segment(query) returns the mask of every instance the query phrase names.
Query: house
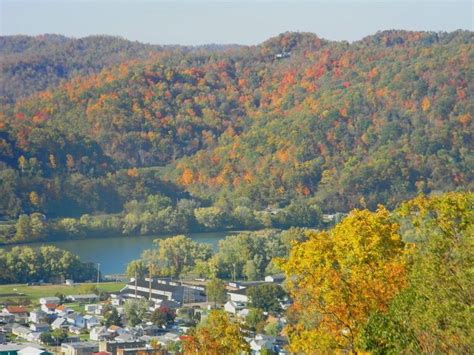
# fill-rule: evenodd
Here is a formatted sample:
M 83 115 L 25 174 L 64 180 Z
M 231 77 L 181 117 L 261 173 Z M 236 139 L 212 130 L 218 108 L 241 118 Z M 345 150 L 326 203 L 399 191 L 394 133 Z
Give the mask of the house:
M 94 294 L 85 294 L 81 295 L 72 295 L 66 296 L 66 300 L 73 302 L 83 302 L 81 303 L 89 302 L 93 302 L 99 300 L 99 296 Z
M 50 328 L 49 324 L 45 323 L 33 323 L 31 324 L 30 325 L 30 329 L 34 332 L 45 332 L 49 331 Z
M 236 314 L 238 318 L 245 319 L 248 315 L 250 310 L 248 308 L 244 308 L 240 310 Z
M 110 334 L 115 335 L 120 335 L 128 333 L 129 332 L 125 329 L 119 326 L 115 325 L 111 325 L 107 330 Z
M 126 349 L 122 348 L 118 348 L 116 354 L 119 355 L 147 355 L 145 354 L 155 355 L 157 351 L 157 350 L 154 349 L 149 347 L 140 347 L 136 348 L 130 348 Z
M 26 340 L 30 342 L 34 342 L 36 343 L 40 342 L 40 339 L 42 332 L 31 332 L 26 336 Z
M 283 274 L 278 274 L 274 275 L 269 275 L 264 278 L 265 282 L 272 283 L 277 283 L 281 284 L 285 279 L 285 275 Z
M 74 310 L 64 305 L 61 305 L 57 307 L 55 311 L 56 314 L 61 317 L 65 317 L 69 314 L 74 312 Z
M 119 294 L 111 294 L 111 304 L 114 306 L 120 306 L 124 304 L 124 298 Z
M 45 350 L 36 348 L 36 347 L 31 346 L 27 346 L 17 351 L 17 354 L 20 355 L 49 355 L 53 353 L 51 353 Z
M 46 304 L 59 304 L 60 302 L 60 298 L 58 297 L 43 297 L 39 299 L 39 302 L 41 305 Z
M 65 355 L 89 355 L 99 350 L 99 344 L 94 342 L 75 342 L 73 343 L 65 343 L 61 344 L 61 352 Z
M 227 301 L 224 306 L 224 310 L 227 312 L 235 315 L 238 311 L 242 310 L 245 306 L 244 303 L 232 301 Z
M 114 338 L 114 341 L 122 343 L 126 343 L 128 342 L 135 341 L 136 340 L 135 336 L 129 333 L 122 333 Z
M 96 316 L 92 315 L 85 315 L 84 318 L 86 325 L 87 328 L 90 329 L 95 327 L 99 325 L 100 325 L 100 321 L 98 320 Z
M 45 355 L 49 355 L 52 353 L 47 352 L 42 348 L 40 348 L 38 344 L 26 343 L 8 343 L 6 344 L 0 344 L 0 354 L 10 355 L 17 354 L 28 355 L 32 354 L 34 355 L 38 354 Z M 40 353 L 36 351 L 42 351 Z
M 56 312 L 56 308 L 60 305 L 53 303 L 46 303 L 41 305 L 41 310 L 46 313 L 48 314 L 52 314 Z
M 0 323 L 0 333 L 8 334 L 12 334 L 12 328 L 17 325 L 15 325 L 12 323 L 4 324 Z
M 101 351 L 105 352 L 109 352 L 113 354 L 117 354 L 119 349 L 131 349 L 140 348 L 145 346 L 145 342 L 140 340 L 133 340 L 131 341 L 124 342 L 112 341 L 104 342 L 100 342 L 99 349 Z
M 240 288 L 240 289 L 228 291 L 227 293 L 229 296 L 231 301 L 241 303 L 245 303 L 245 304 L 249 302 L 249 299 L 247 295 L 247 288 Z
M 48 316 L 45 312 L 41 310 L 35 310 L 29 313 L 29 321 L 35 323 L 45 323 L 48 318 Z
M 174 301 L 180 304 L 195 302 L 202 302 L 206 300 L 205 292 L 197 288 L 166 279 L 151 279 L 145 278 L 147 279 L 134 280 L 128 283 L 121 291 L 121 295 L 126 298 L 142 298 L 149 299 L 159 304 L 164 300 Z
M 83 316 L 77 313 L 71 313 L 67 315 L 66 319 L 69 324 L 82 329 L 83 328 L 87 325 L 86 324 Z
M 102 315 L 104 313 L 105 307 L 104 305 L 100 304 L 98 304 L 96 309 L 94 313 L 97 315 Z
M 8 306 L 3 309 L 3 312 L 14 316 L 15 321 L 21 323 L 27 323 L 28 319 L 28 312 L 25 307 L 21 306 Z
M 111 335 L 110 334 L 105 326 L 101 326 L 93 328 L 92 329 L 89 336 L 90 340 L 99 341 L 110 339 Z
M 163 335 L 155 337 L 154 339 L 156 339 L 158 343 L 164 346 L 166 346 L 170 343 L 175 342 L 179 340 L 179 334 L 171 332 L 168 332 Z
M 21 325 L 17 325 L 12 328 L 12 334 L 24 339 L 27 339 L 27 336 L 33 331 L 29 328 Z
M 0 323 L 4 323 L 7 324 L 12 323 L 15 321 L 15 317 L 13 314 L 5 312 L 0 312 Z
M 69 333 L 76 334 L 76 335 L 80 335 L 81 333 L 81 328 L 79 328 L 73 325 L 70 325 L 68 328 Z
M 259 354 L 262 350 L 266 349 L 271 351 L 271 352 L 275 351 L 276 341 L 275 337 L 257 334 L 255 338 L 251 340 L 249 344 L 251 349 L 252 353 L 256 353 Z
M 86 313 L 95 313 L 99 307 L 99 305 L 97 304 L 86 304 L 84 307 Z
M 59 318 L 55 319 L 51 325 L 51 327 L 53 330 L 58 329 L 67 328 L 69 325 L 66 319 L 62 317 L 57 317 Z

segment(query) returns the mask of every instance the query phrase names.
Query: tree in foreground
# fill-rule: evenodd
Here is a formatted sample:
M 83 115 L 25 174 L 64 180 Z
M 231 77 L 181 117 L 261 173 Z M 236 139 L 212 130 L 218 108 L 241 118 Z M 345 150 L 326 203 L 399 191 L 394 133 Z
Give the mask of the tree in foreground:
M 185 354 L 196 354 L 196 353 L 212 355 L 231 354 L 239 354 L 250 351 L 249 345 L 245 340 L 241 332 L 238 324 L 231 321 L 228 315 L 223 310 L 212 310 L 204 324 L 190 331 L 183 339 L 183 349 Z
M 290 322 L 285 331 L 289 337 L 291 351 L 304 353 L 329 352 L 340 350 L 357 351 L 356 340 L 360 330 L 372 312 L 386 310 L 389 303 L 404 285 L 406 270 L 404 254 L 404 245 L 398 232 L 398 226 L 392 219 L 388 210 L 381 206 L 376 212 L 354 210 L 339 224 L 329 231 L 308 233 L 308 240 L 294 245 L 287 260 L 281 263 L 289 281 L 289 290 L 294 303 L 288 314 Z
M 360 342 L 364 349 L 376 353 L 447 353 L 466 354 L 474 352 L 474 339 L 472 332 L 474 317 L 472 310 L 474 298 L 472 290 L 474 275 L 474 193 L 449 193 L 429 198 L 419 197 L 402 205 L 398 212 L 416 244 L 416 248 L 408 277 L 408 286 L 392 301 L 388 313 L 377 312 L 371 316 L 361 335 Z

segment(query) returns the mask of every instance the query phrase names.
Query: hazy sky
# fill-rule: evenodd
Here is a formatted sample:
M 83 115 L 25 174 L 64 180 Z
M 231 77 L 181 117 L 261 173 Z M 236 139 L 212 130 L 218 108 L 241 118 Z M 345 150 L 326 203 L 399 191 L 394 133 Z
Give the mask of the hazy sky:
M 394 29 L 448 31 L 459 29 L 473 30 L 473 6 L 471 1 L 446 0 L 442 1 L 408 0 L 403 1 L 373 0 L 358 1 L 348 0 L 304 1 L 300 0 L 286 1 L 251 0 L 243 1 L 211 1 L 189 0 L 161 1 L 73 0 L 52 1 L 34 0 L 0 0 L 1 6 L 1 35 L 22 34 L 34 35 L 46 33 L 56 33 L 76 37 L 98 34 L 118 35 L 128 39 L 158 44 L 194 44 L 219 43 L 257 44 L 270 37 L 285 31 L 306 31 L 313 32 L 324 38 L 338 40 L 356 40 L 380 30 Z

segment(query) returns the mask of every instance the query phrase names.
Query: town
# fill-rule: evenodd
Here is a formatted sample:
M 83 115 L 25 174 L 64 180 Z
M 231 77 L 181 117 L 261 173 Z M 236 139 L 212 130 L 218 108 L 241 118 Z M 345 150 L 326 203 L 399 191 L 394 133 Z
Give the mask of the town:
M 284 314 L 290 303 L 281 286 L 285 279 L 283 274 L 265 276 L 265 280 L 257 281 L 227 282 L 201 279 L 185 280 L 174 280 L 170 278 L 131 278 L 125 285 L 117 283 L 121 290 L 114 292 L 99 292 L 74 294 L 40 297 L 30 306 L 4 304 L 0 313 L 0 354 L 39 355 L 58 353 L 67 355 L 106 354 L 170 354 L 181 353 L 180 344 L 189 329 L 206 320 L 210 309 L 220 309 L 241 325 L 244 336 L 253 354 L 286 354 L 284 347 L 288 341 L 280 333 L 286 321 Z M 77 288 L 72 280 L 64 280 L 73 293 Z M 88 284 L 92 290 L 96 284 Z M 30 286 L 31 287 L 55 287 L 49 286 Z M 257 309 L 258 302 L 264 302 Z

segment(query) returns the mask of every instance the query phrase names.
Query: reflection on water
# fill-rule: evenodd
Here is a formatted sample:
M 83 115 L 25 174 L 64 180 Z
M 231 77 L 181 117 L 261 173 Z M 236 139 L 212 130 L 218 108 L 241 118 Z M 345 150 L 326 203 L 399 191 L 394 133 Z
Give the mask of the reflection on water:
M 87 261 L 96 263 L 100 263 L 100 269 L 103 274 L 117 274 L 124 273 L 127 264 L 132 260 L 139 258 L 143 250 L 153 247 L 153 240 L 160 238 L 166 238 L 166 236 L 149 236 L 127 237 L 120 236 L 120 237 L 105 238 L 99 239 L 68 240 L 44 243 L 38 243 L 26 244 L 26 246 L 37 247 L 44 245 L 54 245 L 59 248 L 67 250 L 79 256 L 82 261 Z M 201 233 L 191 233 L 185 234 L 197 242 L 211 244 L 214 248 L 217 247 L 218 241 L 228 235 L 237 233 L 229 231 L 227 232 Z M 11 249 L 12 245 L 4 248 Z

